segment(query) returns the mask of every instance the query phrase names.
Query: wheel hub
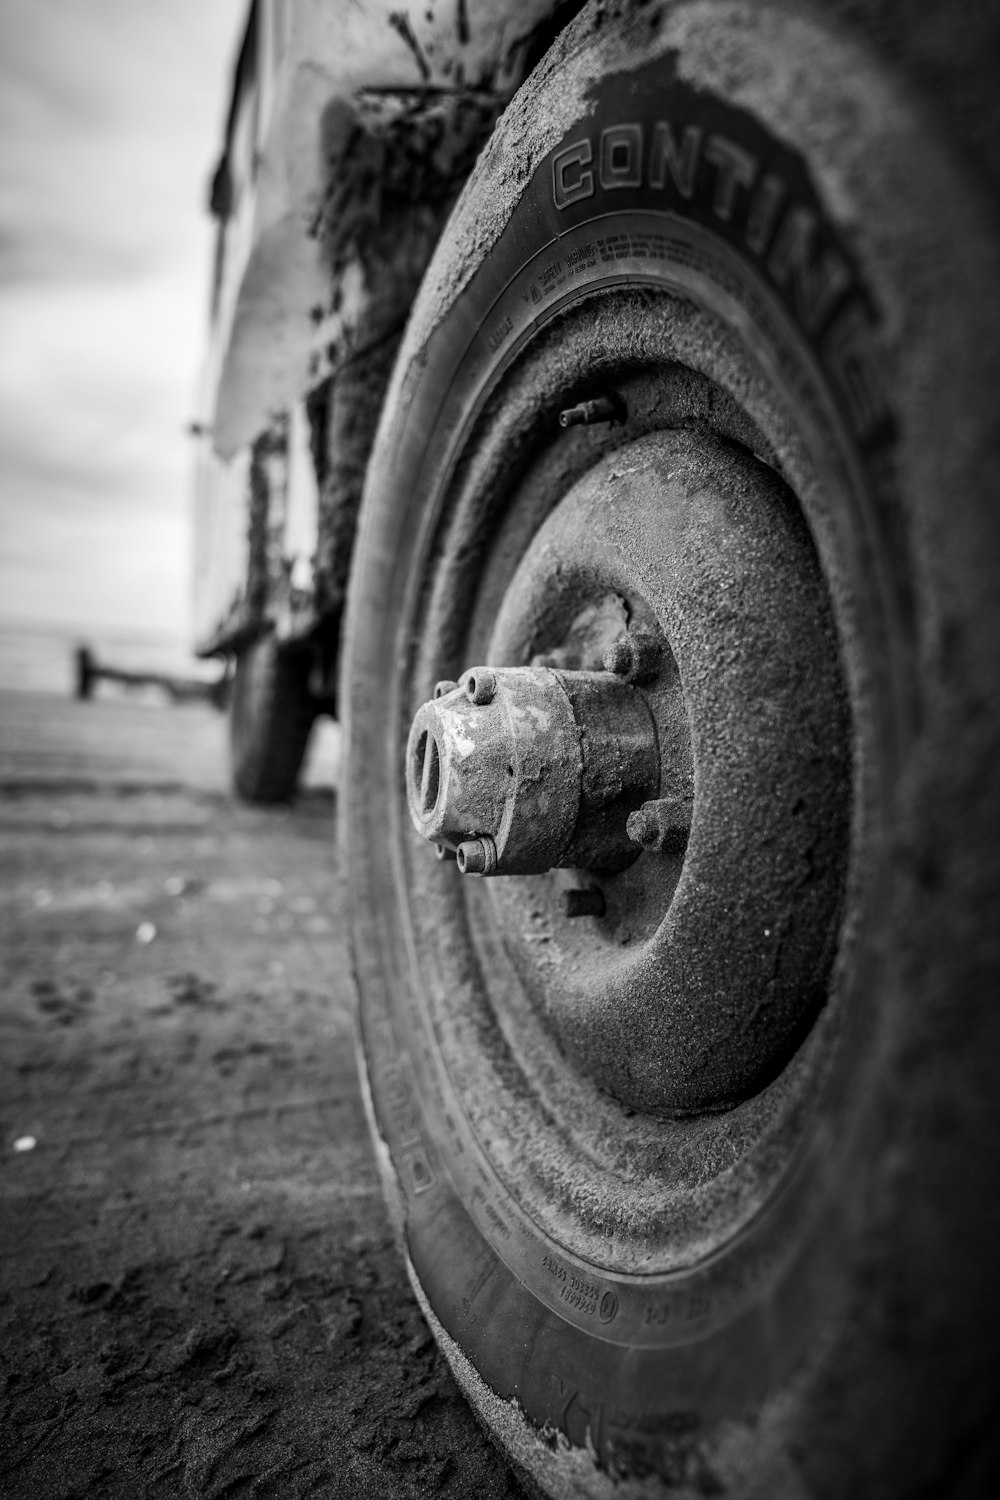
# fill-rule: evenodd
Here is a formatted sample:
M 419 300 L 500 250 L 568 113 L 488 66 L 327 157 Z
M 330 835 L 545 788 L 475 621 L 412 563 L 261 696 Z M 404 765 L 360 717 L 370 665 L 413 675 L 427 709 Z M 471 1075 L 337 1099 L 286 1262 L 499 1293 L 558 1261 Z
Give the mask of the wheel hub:
M 439 684 L 445 691 L 419 709 L 411 727 L 407 756 L 408 803 L 414 826 L 425 838 L 454 851 L 462 874 L 527 875 L 567 866 L 603 871 L 623 870 L 640 852 L 628 834 L 628 818 L 658 791 L 660 775 L 658 743 L 652 713 L 640 691 L 612 672 L 560 671 L 545 667 L 490 669 L 470 669 L 458 685 Z
M 457 856 L 458 873 L 518 877 L 484 882 L 492 898 L 475 923 L 493 922 L 534 1007 L 564 1053 L 605 1090 L 637 1111 L 672 1114 L 723 1108 L 759 1089 L 785 1064 L 824 1003 L 838 924 L 847 846 L 850 753 L 847 715 L 825 584 L 796 502 L 776 474 L 744 451 L 698 434 L 670 430 L 636 439 L 599 461 L 554 504 L 505 584 L 481 662 L 416 709 L 406 751 L 405 781 L 411 819 L 420 835 Z M 587 903 L 567 903 L 566 868 L 589 871 Z

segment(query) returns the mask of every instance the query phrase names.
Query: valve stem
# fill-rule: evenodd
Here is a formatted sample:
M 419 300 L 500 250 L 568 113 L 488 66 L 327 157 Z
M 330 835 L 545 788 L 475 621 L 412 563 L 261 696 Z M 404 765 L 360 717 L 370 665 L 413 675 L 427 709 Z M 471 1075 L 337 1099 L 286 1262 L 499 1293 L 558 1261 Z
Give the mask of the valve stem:
M 575 425 L 588 425 L 619 422 L 624 420 L 623 404 L 619 398 L 600 397 L 580 402 L 574 406 L 560 411 L 559 424 L 563 429 Z

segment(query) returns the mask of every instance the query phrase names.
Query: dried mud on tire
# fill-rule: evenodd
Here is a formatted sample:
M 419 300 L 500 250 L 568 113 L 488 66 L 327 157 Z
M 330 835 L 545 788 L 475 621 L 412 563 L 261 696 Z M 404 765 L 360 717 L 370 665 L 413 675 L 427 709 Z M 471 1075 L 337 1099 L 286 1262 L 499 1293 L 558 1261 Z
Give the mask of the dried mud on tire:
M 129 1496 L 442 1496 L 513 1500 L 521 1492 L 460 1396 L 410 1293 L 386 1219 L 357 1085 L 330 792 L 309 781 L 295 812 L 240 809 L 225 795 L 224 723 L 209 711 L 102 702 L 78 706 L 5 694 L 0 719 L 0 909 L 4 978 L 0 1028 L 2 1150 L 0 1205 L 0 1488 L 7 1497 Z

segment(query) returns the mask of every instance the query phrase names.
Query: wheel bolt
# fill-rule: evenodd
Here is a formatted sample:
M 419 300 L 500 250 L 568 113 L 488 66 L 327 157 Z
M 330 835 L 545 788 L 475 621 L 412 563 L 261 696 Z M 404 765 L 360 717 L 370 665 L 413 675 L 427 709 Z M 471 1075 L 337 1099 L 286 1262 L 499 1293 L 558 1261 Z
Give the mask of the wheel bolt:
M 624 678 L 631 683 L 648 680 L 658 672 L 661 659 L 661 647 L 656 638 L 648 632 L 638 630 L 624 633 L 611 643 L 604 655 L 604 668 Z
M 456 855 L 459 870 L 462 875 L 489 875 L 496 868 L 497 858 L 496 846 L 489 834 L 477 839 L 463 841 L 457 848 Z
M 597 886 L 580 889 L 571 889 L 563 892 L 565 917 L 570 919 L 586 916 L 601 917 L 605 915 L 606 905 L 603 893 Z
M 683 849 L 689 836 L 691 821 L 691 804 L 684 799 L 668 797 L 647 802 L 628 816 L 626 830 L 629 838 L 651 852 L 678 852 Z
M 496 679 L 492 670 L 486 667 L 476 669 L 465 677 L 465 686 L 468 699 L 478 705 L 487 705 L 492 702 L 496 689 Z
M 566 428 L 575 425 L 591 425 L 597 423 L 609 423 L 622 420 L 621 403 L 611 398 L 601 397 L 596 399 L 586 400 L 560 412 L 559 423 L 561 427 Z

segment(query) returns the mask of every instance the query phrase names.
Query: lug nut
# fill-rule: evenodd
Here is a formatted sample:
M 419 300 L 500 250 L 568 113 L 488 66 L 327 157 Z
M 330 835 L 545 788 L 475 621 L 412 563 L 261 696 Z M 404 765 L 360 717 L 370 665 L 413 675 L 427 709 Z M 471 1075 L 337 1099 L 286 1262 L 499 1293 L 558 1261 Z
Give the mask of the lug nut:
M 647 850 L 654 853 L 679 852 L 685 847 L 690 832 L 691 818 L 691 803 L 681 798 L 664 798 L 644 803 L 640 808 L 630 814 L 627 820 L 626 829 L 629 838 Z
M 604 669 L 622 677 L 631 683 L 645 681 L 656 675 L 661 661 L 661 648 L 657 639 L 648 632 L 637 630 L 621 634 L 609 647 L 604 656 Z
M 497 862 L 497 854 L 495 842 L 488 834 L 480 838 L 464 841 L 457 847 L 456 856 L 459 870 L 462 875 L 490 875 L 495 870 Z
M 584 401 L 559 413 L 559 424 L 563 429 L 575 425 L 590 425 L 598 423 L 609 423 L 623 420 L 624 416 L 620 399 L 602 397 Z
M 603 893 L 598 887 L 581 888 L 563 891 L 565 917 L 571 919 L 586 916 L 601 917 L 605 915 L 606 905 Z
M 488 666 L 474 669 L 465 676 L 465 687 L 468 698 L 475 704 L 485 706 L 492 702 L 496 689 L 496 676 Z

